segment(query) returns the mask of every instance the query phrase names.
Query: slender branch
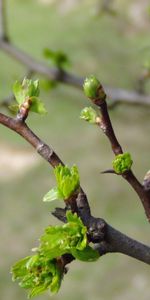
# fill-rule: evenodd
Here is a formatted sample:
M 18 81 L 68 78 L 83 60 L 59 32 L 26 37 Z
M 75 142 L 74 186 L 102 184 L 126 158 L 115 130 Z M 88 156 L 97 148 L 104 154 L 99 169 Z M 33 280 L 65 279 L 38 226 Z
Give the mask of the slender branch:
M 0 40 L 0 48 L 6 53 L 17 61 L 24 65 L 29 69 L 36 73 L 40 74 L 46 78 L 50 80 L 56 80 L 64 83 L 81 89 L 83 84 L 84 78 L 82 77 L 77 76 L 68 72 L 61 72 L 58 69 L 49 67 L 44 63 L 40 61 L 35 59 L 12 44 L 7 42 L 8 41 Z M 150 104 L 150 96 L 145 96 L 133 91 L 126 90 L 104 86 L 105 89 L 108 96 L 111 100 L 110 99 L 110 103 L 111 105 L 111 101 L 118 104 L 124 103 L 131 104 L 136 104 L 149 106 Z
M 32 145 L 40 155 L 54 167 L 60 163 L 63 164 L 61 160 L 53 150 L 53 149 L 39 139 L 30 129 L 25 122 L 21 122 L 17 119 L 14 119 L 5 115 L 1 113 L 0 114 L 0 123 L 14 131 L 20 135 Z
M 122 154 L 123 152 L 123 151 L 118 141 L 114 132 L 114 130 L 112 126 L 108 111 L 107 106 L 107 105 L 106 101 L 103 101 L 103 103 L 101 103 L 99 107 L 101 111 L 102 118 L 101 119 L 100 126 L 103 131 L 109 139 L 109 140 L 111 144 L 112 149 L 115 155 Z
M 92 102 L 96 105 L 97 105 L 101 113 L 101 121 L 100 119 L 99 125 L 102 130 L 107 137 L 111 145 L 113 151 L 115 155 L 122 154 L 123 152 L 122 148 L 116 136 L 109 116 L 107 104 L 106 99 L 106 95 L 102 85 L 99 85 L 97 89 L 98 96 L 94 98 L 91 98 Z M 150 222 L 150 191 L 146 191 L 144 188 L 133 173 L 131 169 L 121 174 L 123 178 L 127 180 L 128 182 L 136 192 L 138 194 L 139 198 L 141 201 L 145 211 L 145 213 L 147 217 L 149 222 Z
M 150 247 L 142 244 L 138 242 L 134 241 L 130 238 L 125 236 L 108 225 L 103 219 L 95 218 L 91 216 L 90 208 L 85 194 L 81 188 L 79 193 L 76 197 L 77 210 L 78 214 L 81 218 L 88 229 L 89 239 L 94 243 L 100 243 L 99 247 L 99 251 L 101 255 L 109 252 L 120 252 L 130 256 L 147 263 L 150 264 Z M 22 122 L 17 119 L 12 118 L 0 113 L 0 123 L 5 126 L 14 131 L 23 137 L 28 143 L 32 145 L 41 156 L 49 163 L 54 167 L 60 163 L 63 164 L 61 160 L 51 147 L 46 144 L 40 140 L 40 138 L 35 135 L 27 125 L 26 123 Z M 55 213 L 53 213 L 55 216 L 64 221 L 65 221 L 65 214 L 66 210 L 60 209 L 56 209 Z M 69 258 L 69 262 L 73 259 Z M 103 246 L 103 253 L 102 250 L 102 244 Z
M 0 39 L 3 40 L 8 41 L 7 27 L 6 16 L 6 0 L 0 0 Z

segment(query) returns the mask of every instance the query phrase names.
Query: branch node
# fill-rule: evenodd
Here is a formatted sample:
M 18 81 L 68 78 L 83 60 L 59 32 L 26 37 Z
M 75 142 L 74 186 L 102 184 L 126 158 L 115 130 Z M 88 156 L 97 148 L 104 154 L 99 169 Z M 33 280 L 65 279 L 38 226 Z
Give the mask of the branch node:
M 51 157 L 53 154 L 53 149 L 51 149 L 48 145 L 41 142 L 42 143 L 38 144 L 37 149 L 36 147 L 37 152 L 49 162 L 51 161 Z

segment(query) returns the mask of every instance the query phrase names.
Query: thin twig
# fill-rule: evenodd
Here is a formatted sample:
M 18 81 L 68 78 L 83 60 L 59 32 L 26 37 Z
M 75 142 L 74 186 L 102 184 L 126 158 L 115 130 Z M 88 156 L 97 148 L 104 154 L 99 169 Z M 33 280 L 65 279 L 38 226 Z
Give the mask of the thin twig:
M 110 118 L 108 111 L 107 103 L 105 99 L 106 99 L 106 95 L 102 86 L 100 84 L 99 91 L 99 95 L 96 99 L 92 99 L 92 102 L 96 105 L 97 105 L 101 113 L 101 121 L 99 125 L 102 130 L 106 136 L 107 136 L 110 143 L 113 151 L 115 155 L 122 154 L 123 152 L 122 148 L 115 134 Z M 128 182 L 136 192 L 138 195 L 142 203 L 147 217 L 149 222 L 150 222 L 150 191 L 145 191 L 144 187 L 143 186 L 138 180 L 131 170 L 129 170 L 122 174 L 120 174 L 123 178 L 127 180 Z
M 45 63 L 35 59 L 31 56 L 13 45 L 13 44 L 3 40 L 0 40 L 0 46 L 1 50 L 2 50 L 14 59 L 18 61 L 29 69 L 36 73 L 40 74 L 46 78 L 50 80 L 56 80 L 64 83 L 81 89 L 83 84 L 84 78 L 75 75 L 65 71 L 61 73 L 59 69 L 49 67 Z M 106 92 L 110 100 L 109 100 L 111 105 L 111 101 L 113 101 L 113 103 L 117 102 L 117 104 L 125 103 L 130 104 L 136 104 L 149 106 L 150 104 L 150 96 L 141 95 L 138 93 L 133 91 L 120 89 L 118 88 L 113 88 L 105 86 L 104 87 Z

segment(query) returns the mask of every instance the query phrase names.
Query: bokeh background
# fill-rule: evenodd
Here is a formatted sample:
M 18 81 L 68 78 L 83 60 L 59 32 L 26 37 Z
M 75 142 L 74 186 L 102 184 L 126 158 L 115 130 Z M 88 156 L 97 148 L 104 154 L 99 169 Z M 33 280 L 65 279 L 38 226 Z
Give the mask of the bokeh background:
M 136 85 L 144 64 L 150 59 L 150 38 L 149 34 L 150 24 L 150 1 L 117 0 L 111 1 L 112 12 L 102 11 L 101 7 L 102 1 L 53 0 L 8 0 L 7 5 L 7 17 L 9 34 L 14 44 L 35 57 L 44 61 L 43 49 L 47 47 L 54 50 L 62 50 L 67 54 L 71 62 L 70 71 L 81 76 L 95 74 L 105 85 L 129 89 L 135 89 Z M 112 225 L 128 235 L 145 243 L 150 244 L 149 226 L 137 196 L 128 184 L 118 176 L 103 175 L 99 172 L 110 167 L 113 156 L 107 139 L 98 128 L 89 125 L 79 119 L 80 110 L 89 103 L 80 90 L 60 83 L 56 89 L 46 90 L 43 83 L 43 78 L 37 75 L 41 82 L 41 98 L 45 103 L 48 112 L 47 116 L 42 117 L 32 114 L 28 117 L 28 123 L 36 134 L 48 144 L 52 146 L 65 163 L 69 165 L 75 164 L 79 167 L 81 178 L 81 183 L 88 196 L 93 214 L 102 217 Z M 6 300 L 26 299 L 28 294 L 15 283 L 11 282 L 10 267 L 14 262 L 30 254 L 30 249 L 37 245 L 39 237 L 46 226 L 58 222 L 49 214 L 55 204 L 46 204 L 42 202 L 43 196 L 55 183 L 52 169 L 21 137 L 0 125 L 0 190 L 1 198 L 0 221 L 1 234 L 0 251 L 0 289 L 1 299 Z M 95 263 L 82 263 L 74 262 L 70 265 L 68 274 L 64 278 L 60 292 L 51 299 L 57 300 L 133 300 L 137 299 L 148 300 L 150 293 L 150 273 L 149 266 L 121 254 L 108 254 Z M 150 165 L 150 142 L 149 138 L 150 126 L 150 107 L 123 104 L 110 111 L 111 118 L 117 135 L 124 150 L 131 153 L 134 161 L 133 170 L 141 182 Z M 7 97 L 11 92 L 14 80 L 22 78 L 26 72 L 25 68 L 8 56 L 0 51 L 0 99 Z M 49 299 L 49 294 L 43 294 L 39 299 Z M 150 92 L 150 85 L 146 83 L 146 91 Z

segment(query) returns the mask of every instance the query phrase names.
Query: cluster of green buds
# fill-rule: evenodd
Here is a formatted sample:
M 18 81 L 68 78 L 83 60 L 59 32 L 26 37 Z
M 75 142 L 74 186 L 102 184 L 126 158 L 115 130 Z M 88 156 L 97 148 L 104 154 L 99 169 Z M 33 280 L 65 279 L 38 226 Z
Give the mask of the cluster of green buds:
M 49 290 L 53 293 L 55 293 L 59 290 L 61 282 L 63 275 L 59 267 L 56 259 L 51 260 L 46 257 L 42 255 L 37 253 L 36 255 L 26 257 L 18 262 L 13 266 L 11 271 L 13 275 L 12 279 L 14 280 L 12 281 L 19 280 L 19 285 L 23 288 L 29 290 L 28 297 L 29 298 L 36 296 L 42 293 L 47 290 Z
M 57 186 L 50 190 L 44 197 L 43 201 L 52 201 L 57 199 L 61 199 L 66 200 L 73 194 L 78 190 L 80 183 L 79 173 L 77 168 L 74 164 L 74 166 L 70 168 L 68 166 L 64 166 L 60 164 L 59 165 L 55 167 L 54 172 L 56 178 Z
M 122 174 L 127 171 L 130 170 L 133 162 L 131 157 L 130 153 L 127 152 L 122 154 L 117 155 L 113 161 L 113 167 L 114 171 L 118 174 Z
M 23 116 L 27 114 L 29 110 L 36 113 L 41 114 L 45 114 L 46 112 L 46 110 L 43 103 L 39 98 L 40 89 L 39 88 L 39 82 L 38 80 L 34 80 L 28 79 L 25 78 L 21 84 L 19 81 L 16 81 L 13 87 L 13 91 L 17 104 L 9 106 L 11 107 L 9 108 L 15 112 L 21 111 L 20 112 Z
M 39 247 L 33 250 L 37 252 L 35 255 L 26 257 L 18 262 L 13 266 L 11 271 L 13 275 L 13 280 L 18 280 L 21 287 L 29 290 L 28 297 L 30 298 L 40 294 L 49 289 L 53 293 L 58 292 L 65 271 L 64 266 L 61 262 L 60 258 L 65 254 L 71 254 L 77 259 L 88 262 L 92 261 L 96 261 L 99 257 L 99 253 L 88 245 L 87 234 L 87 229 L 84 225 L 79 217 L 75 214 L 70 211 L 66 212 L 67 223 L 62 226 L 50 226 L 46 228 L 44 234 L 40 239 L 40 243 Z

